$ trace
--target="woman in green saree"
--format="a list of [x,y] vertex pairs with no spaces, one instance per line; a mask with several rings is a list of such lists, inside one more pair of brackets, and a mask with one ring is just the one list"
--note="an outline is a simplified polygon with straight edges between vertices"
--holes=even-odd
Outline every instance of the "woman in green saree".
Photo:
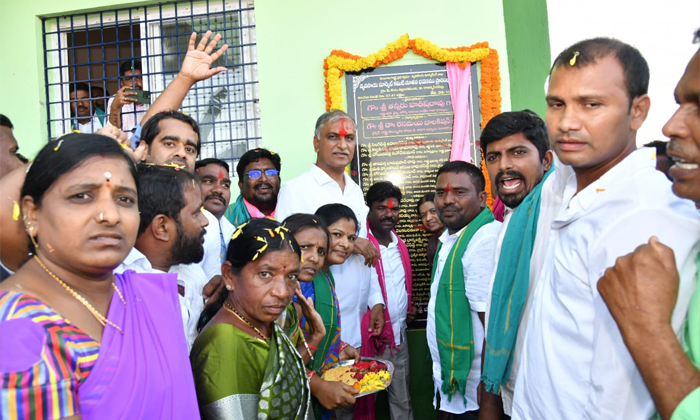
[[311,414],[309,384],[303,360],[285,333],[275,322],[288,306],[297,287],[301,254],[298,244],[288,230],[271,219],[254,219],[239,227],[232,237],[222,271],[225,289],[218,301],[205,309],[200,322],[205,325],[194,345],[190,354],[200,412],[203,419],[307,419]]

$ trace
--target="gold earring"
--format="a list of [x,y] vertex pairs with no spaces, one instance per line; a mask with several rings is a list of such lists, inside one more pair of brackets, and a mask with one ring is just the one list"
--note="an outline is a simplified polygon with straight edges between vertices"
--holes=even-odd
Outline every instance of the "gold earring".
[[30,227],[29,231],[29,235],[32,242],[35,248],[36,249],[40,248],[39,247],[38,243],[37,243],[33,233],[34,232],[34,228],[32,227]]

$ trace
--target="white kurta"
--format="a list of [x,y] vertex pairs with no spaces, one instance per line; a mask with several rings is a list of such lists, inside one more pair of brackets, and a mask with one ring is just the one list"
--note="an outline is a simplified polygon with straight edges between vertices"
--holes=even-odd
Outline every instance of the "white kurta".
[[[182,265],[171,266],[169,273],[176,273],[178,285],[184,287],[185,292],[185,296],[179,295],[181,314],[189,352],[197,336],[196,326],[204,306],[203,302],[202,291],[207,281],[203,272],[198,264],[192,264]],[[134,247],[127,256],[123,263],[114,270],[114,273],[122,273],[127,270],[132,270],[138,273],[162,273],[164,272],[153,268],[146,256],[139,251]]]
[[[592,184],[576,194],[576,176],[569,177],[563,198],[563,205],[554,219],[543,269],[537,282],[528,321],[513,405],[513,419],[647,419],[654,413],[654,404],[612,318],[596,287],[598,280],[617,258],[629,253],[655,235],[665,244],[674,249],[678,268],[682,265],[700,235],[700,224],[693,204],[674,195],[671,190],[671,184],[662,173],[655,170],[654,150],[644,148],[634,152]],[[694,263],[683,268],[678,300],[672,322],[678,332],[687,308],[692,286],[686,279],[694,279]]]
[[[485,312],[490,280],[495,267],[493,258],[498,234],[501,226],[500,222],[495,221],[481,227],[472,237],[461,259],[464,271],[465,293],[470,305],[472,319],[474,346],[474,358],[467,378],[466,393],[467,404],[465,405],[459,391],[455,392],[449,402],[447,396],[440,392],[440,410],[451,413],[458,414],[479,409],[477,398],[477,388],[480,381],[481,371],[481,358],[484,336],[484,327],[478,315],[479,312]],[[465,227],[451,236],[446,229],[439,238],[442,244],[438,257],[437,266],[434,279],[431,283],[426,332],[427,340],[433,364],[433,378],[436,392],[440,390],[442,384],[439,352],[437,344],[435,312],[436,298],[441,275],[450,251]]]
[[308,171],[284,183],[279,191],[276,218],[281,222],[287,217],[296,213],[314,214],[318,208],[326,204],[337,203],[343,204],[351,208],[359,221],[360,237],[367,238],[366,221],[369,210],[365,203],[364,196],[362,190],[352,179],[348,174],[344,174],[345,180],[345,189],[341,190],[337,182],[330,177],[327,173],[314,164]]
[[398,245],[398,240],[392,231],[390,234],[392,240],[387,247],[380,244],[379,249],[381,255],[384,272],[385,282],[385,286],[387,293],[387,300],[386,305],[391,319],[395,342],[397,346],[401,344],[401,337],[406,335],[402,332],[406,329],[406,322],[408,306],[408,296],[406,288],[406,283],[405,272]]
[[367,310],[378,304],[384,304],[375,268],[364,266],[364,257],[353,253],[344,264],[331,266],[331,271],[335,280],[335,288],[341,315],[341,340],[359,349],[362,343],[360,326],[362,317]]
[[[536,236],[530,261],[528,292],[521,318],[518,330],[516,342],[512,354],[513,359],[509,382],[500,388],[504,412],[507,416],[512,414],[513,395],[520,362],[523,343],[528,323],[527,315],[532,304],[536,282],[545,260],[546,251],[551,228],[551,224],[562,203],[562,195],[568,177],[573,175],[572,169],[568,166],[563,165],[555,156],[555,172],[548,177],[541,189],[541,201]],[[508,210],[499,233],[495,255],[495,269],[490,283],[487,304],[487,309],[485,314],[486,336],[488,341],[488,329],[491,306],[491,300],[496,272],[503,242],[513,210]],[[514,253],[521,250],[513,250]]]

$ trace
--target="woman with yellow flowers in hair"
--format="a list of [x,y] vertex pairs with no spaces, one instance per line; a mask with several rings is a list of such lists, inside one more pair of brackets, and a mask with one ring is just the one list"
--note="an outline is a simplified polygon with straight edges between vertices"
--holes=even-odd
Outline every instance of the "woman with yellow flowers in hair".
[[275,322],[288,306],[298,285],[301,251],[292,234],[284,227],[269,219],[253,219],[248,223],[241,225],[234,234],[229,245],[226,260],[221,267],[225,289],[218,301],[205,309],[200,322],[204,327],[194,344],[190,355],[200,412],[203,419],[230,419],[277,418],[306,419],[310,413],[310,389],[303,360],[285,333]]

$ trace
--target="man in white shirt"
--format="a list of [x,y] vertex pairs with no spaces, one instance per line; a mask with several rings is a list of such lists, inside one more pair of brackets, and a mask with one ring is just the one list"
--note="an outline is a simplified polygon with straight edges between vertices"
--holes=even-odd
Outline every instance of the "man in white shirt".
[[446,228],[441,237],[431,282],[426,334],[433,365],[433,378],[438,398],[433,403],[439,410],[438,419],[477,419],[479,406],[477,399],[477,391],[481,374],[481,355],[484,337],[484,317],[490,279],[494,270],[494,254],[497,237],[501,223],[496,221],[486,205],[485,179],[481,171],[472,164],[454,160],[443,165],[437,172],[435,204],[440,218]]
[[[343,111],[331,110],[321,115],[317,121],[313,143],[317,158],[316,162],[309,171],[284,183],[279,191],[276,214],[279,221],[295,213],[313,214],[323,205],[337,203],[347,205],[355,214],[358,221],[366,220],[368,211],[361,188],[350,177],[345,171],[346,166],[350,164],[355,152],[355,137],[356,129],[354,121]],[[350,285],[363,276],[361,263],[357,265],[356,256],[350,256],[343,265],[335,265],[330,268],[336,281],[339,300],[344,300],[342,293],[344,286],[339,284]],[[373,266],[379,254],[367,239],[367,229],[365,223],[360,223],[358,237],[355,242],[355,253],[364,256],[365,263]],[[377,325],[379,335],[384,326],[383,311],[374,311],[370,325]],[[341,333],[346,334],[345,322]],[[352,335],[359,337],[359,329]],[[341,315],[344,310],[341,304]]]
[[[653,398],[659,416],[663,419],[697,419],[700,412],[700,284],[696,283],[680,343],[670,320],[679,292],[679,273],[676,269],[673,250],[652,238],[648,243],[637,248],[633,253],[618,259],[615,266],[607,270],[604,277],[598,282],[598,289],[616,322]],[[672,163],[669,174],[673,179],[673,192],[679,196],[693,200],[696,204],[700,204],[700,118],[698,98],[700,94],[700,49],[692,58],[676,88],[674,96],[680,106],[663,128],[663,134],[671,139],[668,145],[668,156]],[[696,264],[699,250],[697,246],[685,263]],[[695,34],[695,42],[700,41],[700,29]]]
[[411,303],[411,281],[412,277],[411,264],[406,246],[394,230],[399,217],[402,194],[399,188],[387,181],[376,183],[369,188],[366,195],[366,202],[370,209],[367,221],[369,225],[369,238],[380,253],[381,259],[377,261],[376,271],[381,285],[385,288],[385,298],[391,324],[392,337],[388,335],[385,327],[384,337],[388,342],[370,339],[368,343],[363,341],[363,353],[392,361],[394,365],[394,374],[391,385],[387,388],[391,420],[414,419],[409,390],[409,361],[408,344],[406,340],[406,327],[415,317],[416,313]]
[[201,191],[193,175],[186,171],[164,166],[141,164],[138,169],[139,175],[139,208],[141,218],[138,237],[135,246],[122,264],[114,272],[121,272],[131,269],[137,272],[164,272],[177,273],[183,326],[190,350],[197,335],[196,325],[204,305],[202,290],[207,280],[199,265],[204,253],[203,244],[205,229],[208,222],[202,211],[202,198]]
[[[300,213],[312,214],[323,205],[333,203],[345,204],[354,211],[359,221],[366,220],[368,209],[364,201],[362,190],[344,170],[352,161],[356,147],[356,129],[354,121],[344,111],[332,110],[321,115],[317,121],[313,141],[314,149],[317,154],[316,163],[311,166],[310,170],[284,183],[279,192],[277,203],[277,220],[283,220],[291,214]],[[365,224],[361,222],[359,237],[355,244],[356,252],[362,254],[368,263],[373,266],[379,252],[367,241],[367,230]]]
[[[692,203],[672,195],[668,179],[655,168],[654,149],[636,149],[636,133],[646,118],[651,104],[647,93],[649,74],[647,63],[636,49],[617,40],[598,38],[580,42],[564,50],[554,62],[548,86],[546,120],[553,149],[561,161],[573,168],[574,174],[567,179],[561,206],[551,225],[551,233],[542,270],[536,284],[528,321],[513,402],[513,419],[647,419],[653,414],[653,402],[614,321],[596,288],[598,280],[617,258],[630,252],[654,235],[676,251],[676,265],[680,268],[700,235],[700,226]],[[689,292],[678,299],[673,323],[676,331],[680,330],[682,315],[688,309]],[[681,283],[681,290],[688,290],[687,285]]]
[[137,125],[140,124],[142,119],[148,110],[148,106],[144,104],[138,104],[136,97],[137,93],[132,90],[143,90],[142,71],[141,61],[137,59],[133,60],[128,60],[121,63],[119,70],[121,88],[116,93],[108,102],[108,116],[106,125],[111,125],[116,127],[127,133],[130,138]]
[[[548,173],[553,162],[553,154],[550,149],[545,122],[536,114],[528,110],[516,112],[505,112],[491,119],[482,132],[480,142],[486,164],[492,184],[492,189],[507,207],[496,247],[495,258],[496,269],[491,281],[485,316],[486,334],[482,383],[487,384],[480,400],[480,420],[501,420],[503,414],[510,416],[512,411],[512,403],[527,317],[521,318],[522,312],[527,313],[536,281],[530,279],[540,272],[553,212],[541,205],[542,201],[549,202],[549,186],[543,190],[544,178],[553,180],[553,173]],[[516,213],[513,227],[508,223]],[[519,325],[517,328],[506,328],[505,325]]]
[[85,83],[80,82],[71,84],[69,93],[71,114],[71,129],[75,130],[79,130],[83,133],[93,133],[104,126],[105,115],[103,111],[92,107],[93,102],[90,98],[90,87]]
[[235,230],[235,226],[230,223],[224,216],[231,196],[230,188],[231,182],[229,175],[229,165],[224,161],[214,158],[209,158],[195,162],[195,172],[200,184],[204,209],[208,211],[204,213],[209,222],[204,239],[204,256],[200,264],[208,279],[221,274],[221,265],[225,259],[229,242]]

